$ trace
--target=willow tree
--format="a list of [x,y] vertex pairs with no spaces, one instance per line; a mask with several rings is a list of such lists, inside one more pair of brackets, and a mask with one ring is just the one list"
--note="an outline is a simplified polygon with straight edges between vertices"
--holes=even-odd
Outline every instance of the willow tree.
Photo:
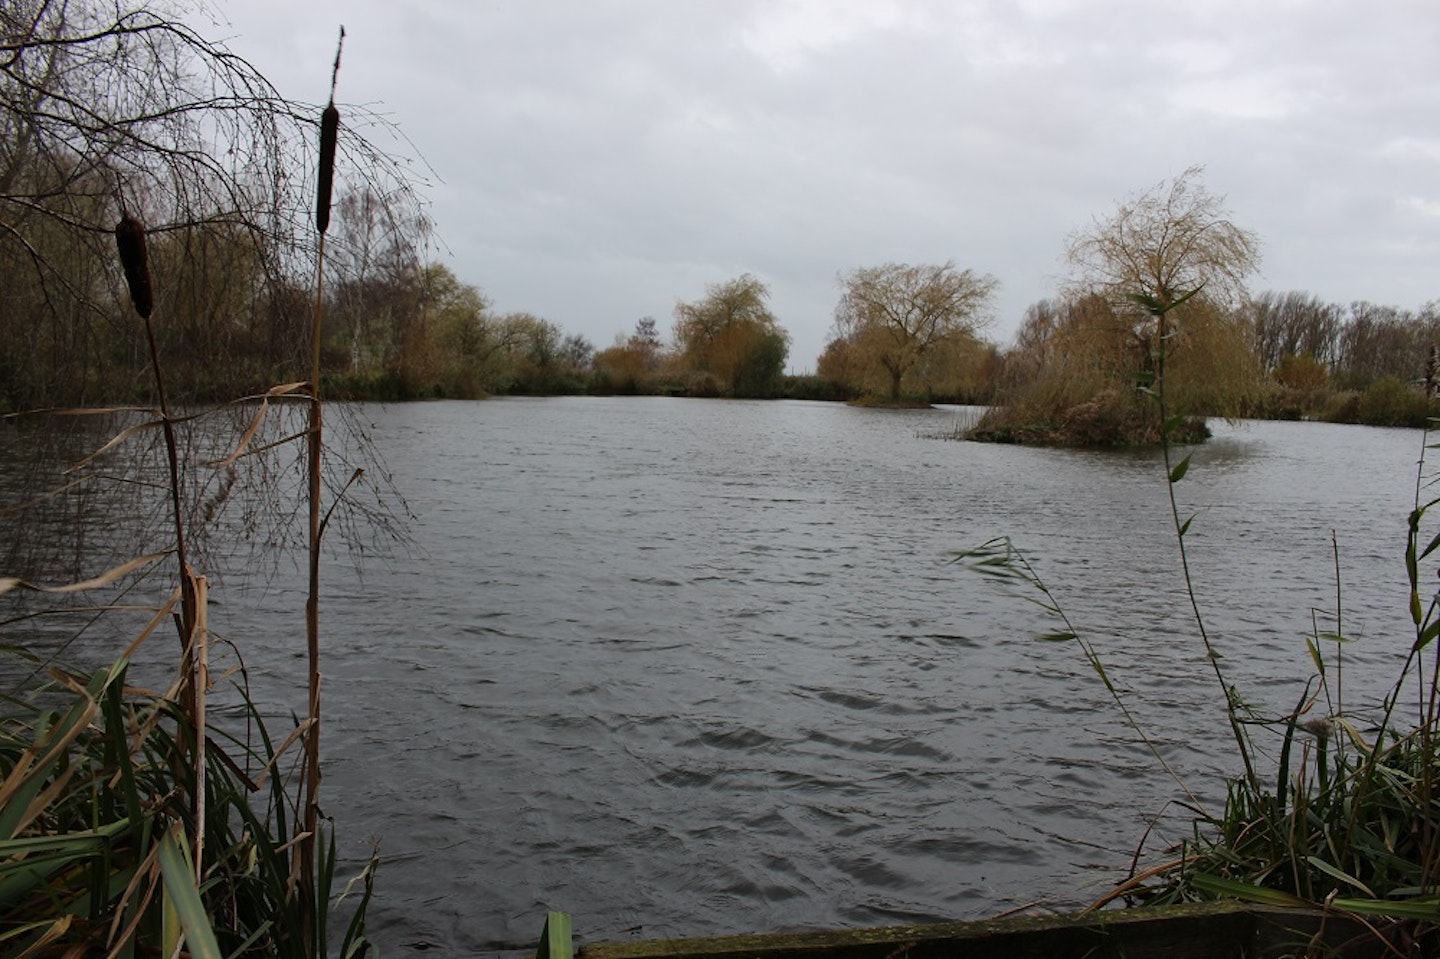
[[[0,363],[0,405],[23,407],[114,398],[131,381],[129,333],[113,262],[111,230],[123,210],[141,220],[172,259],[157,280],[157,306],[186,309],[185,326],[167,322],[157,331],[172,368],[186,361],[219,376],[244,377],[246,389],[295,372],[308,344],[296,340],[288,306],[294,286],[309,287],[315,243],[306,215],[313,205],[317,106],[289,100],[242,58],[187,26],[186,15],[203,7],[159,0],[10,0],[0,4],[0,268],[6,278],[0,332],[24,362]],[[351,189],[366,187],[399,207],[415,204],[407,174],[390,158],[355,132],[365,112],[347,107],[341,142],[342,167]],[[231,283],[223,311],[195,296],[226,270],[223,261],[243,265],[247,289]],[[223,316],[229,327],[213,339],[197,327],[208,313]],[[195,351],[200,340],[229,349],[224,355]],[[329,65],[316,63],[317,88]],[[276,344],[288,344],[285,356],[274,355]]]
[[1189,366],[1189,400],[1196,408],[1223,411],[1246,398],[1256,387],[1259,366],[1254,357],[1247,281],[1259,269],[1259,238],[1233,221],[1222,196],[1209,192],[1203,184],[1203,168],[1196,166],[1121,203],[1109,218],[1097,218],[1089,229],[1070,236],[1066,256],[1072,268],[1071,291],[1104,297],[1129,331],[1134,354],[1133,373],[1143,381],[1154,381],[1169,367],[1178,380]]
[[769,290],[764,283],[749,273],[735,279],[707,287],[706,295],[698,301],[678,303],[675,309],[675,339],[681,363],[691,372],[712,376],[721,390],[732,396],[771,396],[784,368],[790,340],[768,307]]
[[1066,256],[1074,271],[1073,285],[1104,293],[1122,306],[1135,294],[1143,294],[1168,304],[1200,288],[1207,299],[1219,306],[1234,309],[1246,304],[1248,279],[1258,268],[1260,258],[1258,237],[1234,224],[1221,196],[1210,193],[1203,184],[1203,167],[1192,166],[1176,177],[1122,202],[1109,218],[1096,218],[1089,229],[1070,235]]
[[1206,435],[1202,415],[1242,413],[1263,391],[1263,372],[1257,357],[1246,283],[1259,264],[1259,244],[1256,235],[1234,224],[1222,198],[1204,188],[1201,168],[1195,167],[1119,204],[1114,212],[1069,237],[1066,252],[1073,274],[1060,300],[1032,307],[1010,358],[1012,381],[1003,406],[992,410],[978,425],[975,438],[1105,445],[1154,443],[1160,440],[1161,417],[1147,395],[1163,390],[1171,409],[1193,414],[1184,433],[1194,440]]
[[978,341],[975,335],[991,321],[989,309],[998,281],[992,276],[958,269],[952,260],[939,265],[886,264],[882,266],[857,269],[840,277],[844,292],[836,310],[831,342],[843,341],[856,367],[882,371],[891,401],[899,401],[906,378],[926,360],[948,352],[963,356]]

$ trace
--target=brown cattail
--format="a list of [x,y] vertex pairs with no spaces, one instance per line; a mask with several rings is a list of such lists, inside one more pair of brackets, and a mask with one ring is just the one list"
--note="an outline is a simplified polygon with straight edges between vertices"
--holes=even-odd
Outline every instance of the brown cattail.
[[115,229],[115,233],[120,260],[135,310],[141,318],[149,319],[153,309],[153,301],[149,271],[144,226],[128,213],[123,215]]
[[317,230],[322,234],[327,231],[329,223],[336,148],[340,115],[332,100],[322,113],[316,217]]

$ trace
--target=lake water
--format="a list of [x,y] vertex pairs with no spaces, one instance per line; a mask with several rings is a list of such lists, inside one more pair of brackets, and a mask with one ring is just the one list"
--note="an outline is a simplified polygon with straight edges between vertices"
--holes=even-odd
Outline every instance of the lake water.
[[[822,403],[701,401],[664,398],[555,398],[358,408],[414,516],[410,551],[325,570],[325,810],[339,822],[343,856],[358,861],[376,836],[383,859],[371,930],[390,955],[433,944],[453,956],[532,947],[548,908],[570,912],[582,939],[705,935],[982,917],[1041,899],[1057,909],[1093,900],[1124,874],[1149,823],[1165,816],[1143,851],[1152,859],[1187,829],[1172,803],[1185,796],[1127,726],[1076,646],[1036,640],[1060,625],[1024,595],[949,561],[953,552],[1009,535],[1106,662],[1147,731],[1192,790],[1212,801],[1236,768],[1216,682],[1203,655],[1184,590],[1159,454],[1068,451],[943,441],[969,410],[867,410]],[[1419,432],[1301,423],[1220,423],[1178,489],[1201,609],[1231,680],[1262,714],[1292,709],[1310,669],[1304,645],[1314,611],[1335,609],[1333,538],[1338,542],[1347,634],[1345,696],[1356,704],[1388,687],[1408,642],[1403,554],[1421,439]],[[255,687],[294,693],[303,674],[303,601],[279,577],[233,574],[220,586],[213,618],[242,644]]]

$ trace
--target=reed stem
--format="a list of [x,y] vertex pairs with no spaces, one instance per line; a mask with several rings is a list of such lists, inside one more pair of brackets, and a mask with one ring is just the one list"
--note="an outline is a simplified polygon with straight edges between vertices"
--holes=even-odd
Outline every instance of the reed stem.
[[315,913],[324,907],[315,899],[314,874],[319,827],[321,708],[321,682],[319,629],[320,555],[323,528],[321,503],[322,483],[323,414],[320,390],[326,236],[330,217],[331,197],[340,116],[333,101],[345,33],[342,25],[332,72],[330,99],[321,116],[315,223],[318,237],[309,393],[309,421],[307,433],[308,508],[308,592],[306,606],[306,630],[308,665],[308,727],[305,734],[303,801],[304,838],[297,847],[304,904],[302,937],[309,954],[322,955],[326,943],[316,941]]
[[[194,733],[195,784],[187,798],[194,836],[193,856],[198,878],[202,862],[205,803],[204,755],[203,744],[205,736],[204,694],[201,684],[203,653],[197,651],[197,644],[202,644],[197,627],[203,617],[199,610],[201,598],[197,593],[197,580],[188,563],[184,512],[181,493],[178,444],[152,320],[153,300],[144,230],[138,219],[123,213],[115,231],[118,251],[136,313],[143,319],[167,458],[168,488],[175,539],[181,598],[178,628],[181,651],[178,696],[183,725],[188,723]],[[183,765],[185,761],[184,736],[176,736],[179,743],[176,764]]]

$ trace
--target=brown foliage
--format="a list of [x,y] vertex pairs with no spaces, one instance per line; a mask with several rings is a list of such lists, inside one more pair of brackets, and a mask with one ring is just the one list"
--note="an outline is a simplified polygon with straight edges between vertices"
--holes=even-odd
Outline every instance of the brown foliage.
[[843,294],[836,311],[831,344],[842,343],[828,365],[844,385],[853,389],[888,394],[891,403],[898,401],[904,391],[927,394],[951,393],[970,388],[982,353],[976,333],[990,322],[989,307],[998,283],[994,277],[956,268],[952,261],[941,264],[892,264],[855,270],[841,276]]
[[779,379],[788,353],[789,335],[781,328],[766,304],[770,293],[764,283],[749,273],[735,279],[707,287],[706,295],[698,301],[678,303],[675,309],[675,338],[682,371],[710,375],[725,395],[769,396]]

